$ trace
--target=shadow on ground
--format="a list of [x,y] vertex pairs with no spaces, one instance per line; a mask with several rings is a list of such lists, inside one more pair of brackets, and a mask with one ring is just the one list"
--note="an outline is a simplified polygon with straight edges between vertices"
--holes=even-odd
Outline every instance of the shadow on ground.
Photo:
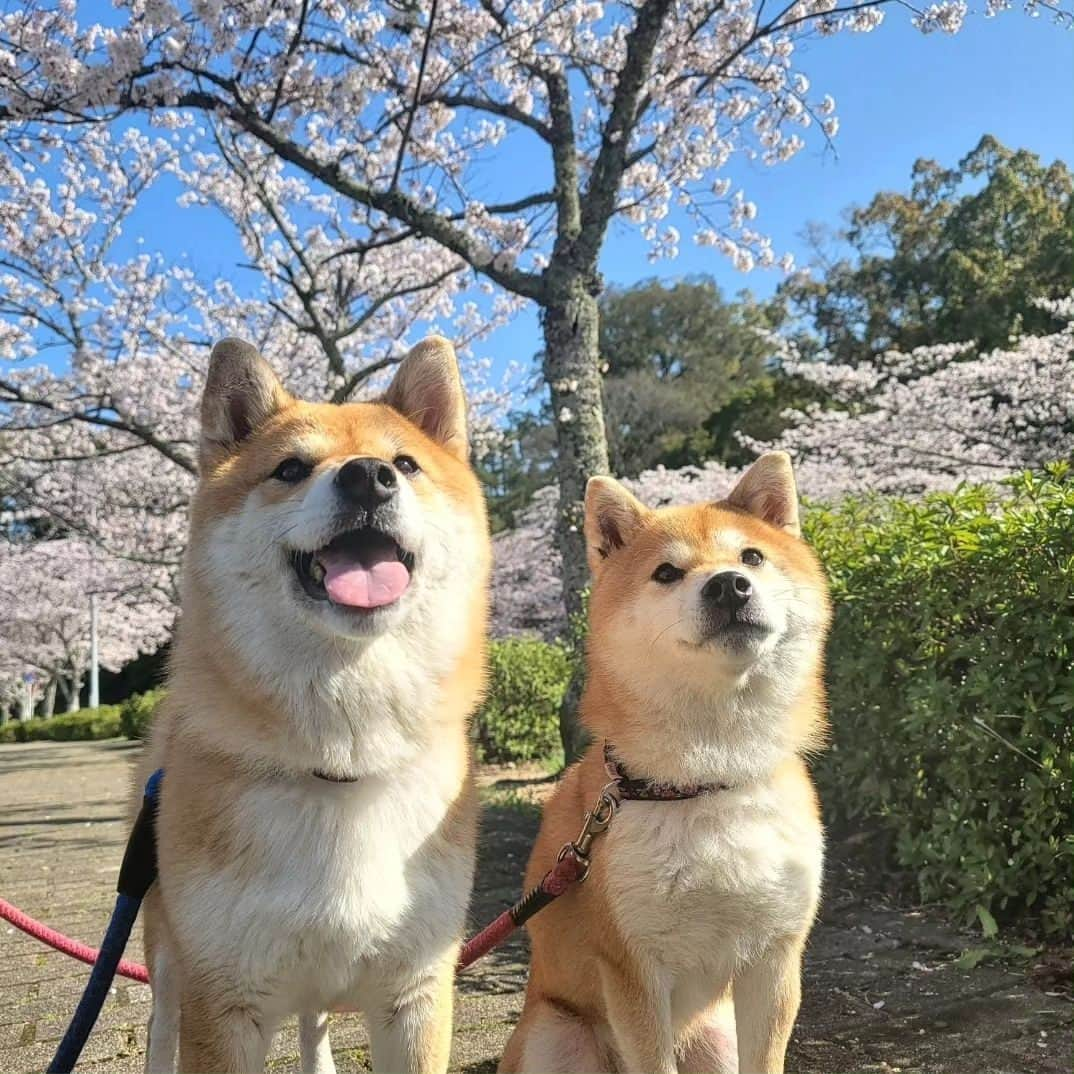
[[[69,784],[69,776],[81,769],[98,769],[102,762],[110,759],[135,758],[140,754],[142,743],[123,739],[113,739],[104,741],[59,743],[53,742],[34,742],[13,745],[2,749],[0,756],[0,771],[6,774],[40,772],[57,776],[57,789]],[[128,789],[129,775],[121,788],[125,796]]]

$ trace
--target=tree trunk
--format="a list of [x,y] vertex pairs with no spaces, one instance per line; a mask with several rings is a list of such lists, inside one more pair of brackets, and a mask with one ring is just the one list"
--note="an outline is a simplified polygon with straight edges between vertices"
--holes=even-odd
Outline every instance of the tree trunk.
[[80,695],[82,679],[81,675],[75,675],[69,680],[65,680],[62,691],[66,704],[66,711],[71,713],[80,711]]
[[57,683],[55,679],[51,679],[45,688],[43,700],[42,715],[43,719],[49,719],[54,715],[57,690]]
[[[603,414],[598,342],[599,310],[592,280],[584,272],[550,270],[548,274],[549,300],[543,311],[544,375],[549,388],[557,438],[557,474],[560,496],[555,540],[562,557],[562,580],[564,604],[570,626],[576,624],[583,612],[583,593],[589,581],[583,526],[585,483],[591,475],[608,473],[608,456]],[[586,736],[577,719],[577,704],[581,691],[581,668],[576,672],[560,712],[560,734],[568,764],[584,749]]]

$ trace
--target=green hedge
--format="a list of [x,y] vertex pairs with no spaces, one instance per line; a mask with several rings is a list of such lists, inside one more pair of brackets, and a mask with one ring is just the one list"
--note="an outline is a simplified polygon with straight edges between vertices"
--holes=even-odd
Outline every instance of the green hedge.
[[0,742],[23,742],[44,740],[67,741],[107,739],[122,736],[136,740],[145,738],[153,712],[164,695],[163,688],[142,694],[133,695],[121,704],[103,706],[60,715],[46,720],[10,721],[0,727]]
[[509,639],[492,642],[490,646],[490,677],[488,695],[476,717],[474,731],[480,757],[484,761],[496,763],[540,759],[554,756],[560,748],[558,713],[571,673],[571,661],[567,650],[558,644],[526,639]]
[[61,741],[81,741],[113,738],[120,736],[120,705],[105,705],[97,708],[64,714],[47,719],[33,719],[25,721],[9,721],[0,727],[0,742]]
[[1069,935],[1072,921],[1071,868],[1074,856],[1071,822],[1072,719],[1074,715],[1074,482],[1067,466],[1055,466],[1044,476],[1023,476],[1005,493],[970,487],[917,501],[877,499],[808,512],[806,529],[831,577],[837,612],[828,656],[833,747],[818,760],[817,773],[829,822],[877,822],[890,833],[894,863],[914,873],[922,899],[946,901],[968,920],[1025,918],[1052,935]]
[[130,740],[142,740],[146,738],[151,720],[157,706],[165,695],[164,689],[155,689],[142,694],[134,694],[122,704],[120,716],[122,733]]

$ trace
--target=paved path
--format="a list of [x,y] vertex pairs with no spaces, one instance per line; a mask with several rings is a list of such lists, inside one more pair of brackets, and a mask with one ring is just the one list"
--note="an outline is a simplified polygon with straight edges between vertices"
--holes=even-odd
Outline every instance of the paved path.
[[[929,1074],[1003,1072],[1067,1074],[1071,1068],[1070,996],[1049,994],[1022,971],[989,964],[968,973],[957,970],[953,958],[972,941],[926,915],[864,903],[853,894],[846,870],[838,869],[829,883],[823,920],[814,933],[807,965],[806,998],[787,1069],[804,1072],[901,1071]],[[138,747],[122,742],[0,745],[0,894],[34,916],[94,945],[103,933],[125,834],[124,811],[128,774]],[[85,980],[85,968],[0,923],[0,1073],[14,1074],[45,1069]],[[517,939],[460,979],[452,1070],[478,1074],[491,1072],[519,1010],[525,977],[525,947]],[[473,918],[483,922],[514,899],[537,818],[524,799],[544,790],[530,781],[500,778],[487,787],[482,858]],[[149,988],[128,983],[117,985],[81,1063],[80,1070],[141,1071]],[[356,1015],[333,1018],[332,1037],[339,1071],[367,1070],[366,1036]],[[269,1067],[276,1072],[298,1070],[293,1025],[276,1041]],[[141,959],[140,940],[133,941],[129,957]]]

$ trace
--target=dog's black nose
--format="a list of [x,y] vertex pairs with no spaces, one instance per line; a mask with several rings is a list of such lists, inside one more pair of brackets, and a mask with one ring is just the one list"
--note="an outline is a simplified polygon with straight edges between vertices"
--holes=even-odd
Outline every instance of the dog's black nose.
[[752,594],[752,584],[747,576],[735,571],[724,571],[713,575],[706,583],[701,591],[702,599],[710,606],[732,612],[746,605]]
[[398,483],[396,472],[387,462],[373,458],[354,458],[346,462],[336,474],[335,481],[344,497],[357,506],[372,511],[389,500],[396,494]]

